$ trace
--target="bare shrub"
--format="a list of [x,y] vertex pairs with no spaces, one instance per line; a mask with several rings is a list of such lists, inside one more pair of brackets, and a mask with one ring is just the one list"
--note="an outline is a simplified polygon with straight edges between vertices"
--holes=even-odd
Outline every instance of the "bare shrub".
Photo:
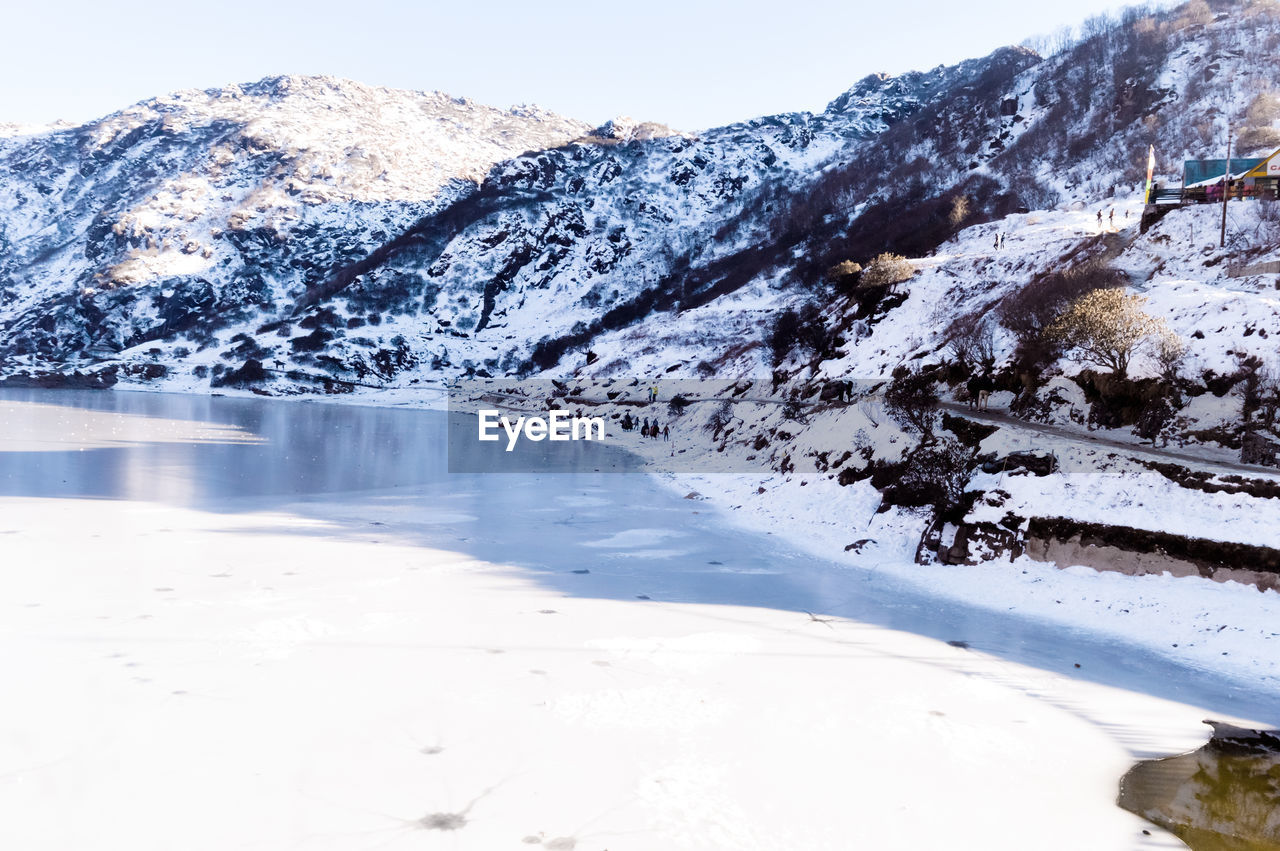
[[886,490],[885,503],[909,506],[933,506],[938,514],[945,514],[961,502],[973,471],[973,451],[954,438],[945,437],[934,444],[920,447],[903,461],[897,471],[897,477]]
[[878,255],[872,260],[862,272],[860,283],[861,287],[891,286],[907,280],[915,273],[915,269],[911,262],[901,255],[886,252]]
[[976,313],[960,317],[954,321],[948,331],[949,340],[947,346],[948,351],[956,362],[966,367],[980,366],[989,372],[995,365],[995,345],[994,330],[989,323],[983,321],[982,315]]
[[825,278],[837,291],[848,292],[855,288],[860,274],[863,270],[861,264],[848,260],[844,260],[829,268],[825,274]]
[[796,399],[790,399],[783,405],[781,413],[784,419],[803,423],[807,423],[808,420],[805,409],[800,400]]
[[[1245,11],[1246,15],[1256,18],[1263,18],[1280,19],[1280,4],[1273,0],[1250,0],[1247,5]],[[1269,36],[1275,33],[1268,33]]]
[[1252,127],[1270,125],[1280,118],[1280,95],[1268,89],[1257,94],[1246,111],[1246,125]]
[[1265,375],[1264,365],[1261,359],[1253,355],[1245,355],[1239,354],[1237,358],[1237,366],[1236,375],[1242,390],[1242,418],[1245,423],[1251,423],[1254,414],[1262,407],[1262,388]]
[[1262,425],[1273,430],[1276,424],[1277,412],[1280,408],[1280,376],[1270,367],[1264,367],[1259,371],[1258,398],[1258,419]]
[[1253,152],[1261,150],[1272,151],[1280,146],[1280,128],[1267,126],[1265,127],[1250,127],[1241,132],[1237,141],[1239,152]]
[[1024,39],[1019,46],[1023,47],[1042,57],[1046,57],[1050,55],[1051,47],[1051,38],[1046,34],[1038,34]]
[[1050,36],[1052,43],[1052,52],[1056,54],[1065,52],[1075,45],[1076,41],[1073,27],[1065,25],[1055,30]]
[[800,335],[800,321],[798,312],[792,308],[788,308],[777,315],[769,336],[769,343],[773,358],[773,366],[778,366],[784,361],[791,350],[797,345]]
[[1120,379],[1125,377],[1132,358],[1139,350],[1164,338],[1175,336],[1163,320],[1146,313],[1142,308],[1146,301],[1145,297],[1128,293],[1118,288],[1106,288],[1087,293],[1074,300],[1044,333],[1047,337],[1058,342],[1071,351],[1079,361],[1107,368]]
[[841,338],[827,324],[819,306],[811,302],[803,305],[798,309],[788,308],[778,315],[769,336],[769,343],[773,356],[773,366],[779,366],[791,351],[798,349],[809,352],[823,360],[834,356],[836,347],[841,344]]
[[1017,335],[1020,343],[1040,338],[1045,330],[1072,301],[1083,294],[1099,288],[1121,286],[1125,281],[1123,274],[1100,263],[1090,262],[1062,272],[1054,272],[1039,276],[1024,287],[1003,299],[995,312],[1001,324]]
[[917,370],[900,366],[894,373],[893,379],[885,393],[885,409],[889,416],[903,428],[920,433],[922,442],[931,442],[936,424],[939,398],[931,377]]
[[1178,373],[1187,351],[1187,345],[1183,339],[1174,334],[1159,334],[1156,345],[1156,357],[1161,369],[1161,376],[1167,381],[1172,382],[1178,377]]
[[724,399],[711,416],[703,428],[712,433],[714,438],[718,438],[722,431],[728,429],[734,419],[732,402]]
[[1238,148],[1242,153],[1262,149],[1273,150],[1280,146],[1280,130],[1273,125],[1280,117],[1280,96],[1267,88],[1256,95],[1246,111],[1244,126],[1238,137]]
[[1017,190],[1018,198],[1027,209],[1034,210],[1051,210],[1057,207],[1061,200],[1061,195],[1055,190],[1038,182],[1034,178],[1029,177],[1019,182]]
[[1180,8],[1182,13],[1175,24],[1180,30],[1205,25],[1213,21],[1213,13],[1206,0],[1192,0]]
[[845,260],[835,265],[828,270],[828,276],[834,278],[840,278],[858,274],[862,271],[862,265],[850,260]]
[[1154,446],[1158,439],[1165,436],[1166,429],[1173,417],[1174,411],[1168,400],[1161,396],[1157,396],[1148,403],[1142,410],[1133,432],[1143,439],[1150,440]]

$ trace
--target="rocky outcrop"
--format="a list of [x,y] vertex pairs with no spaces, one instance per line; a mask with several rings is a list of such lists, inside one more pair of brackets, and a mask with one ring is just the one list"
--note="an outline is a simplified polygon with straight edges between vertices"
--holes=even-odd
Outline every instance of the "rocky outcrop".
[[1280,456],[1280,443],[1255,432],[1248,432],[1242,437],[1241,454],[1241,462],[1247,464],[1254,464],[1268,466],[1278,466],[1278,456]]
[[1011,560],[1022,554],[1024,546],[1019,533],[994,524],[986,523],[935,523],[922,537],[916,556],[916,563],[938,563],[950,565],[972,565],[1003,558]]

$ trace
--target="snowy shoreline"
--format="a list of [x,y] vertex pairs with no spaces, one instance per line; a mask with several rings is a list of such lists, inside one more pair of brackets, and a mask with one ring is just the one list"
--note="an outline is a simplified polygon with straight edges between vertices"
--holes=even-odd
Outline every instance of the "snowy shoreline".
[[[784,476],[763,467],[757,472],[700,474],[663,470],[659,457],[685,449],[706,452],[700,435],[676,432],[671,443],[647,440],[633,432],[630,443],[613,446],[646,459],[646,475],[679,496],[694,494],[714,508],[721,521],[738,528],[778,536],[791,546],[826,562],[871,570],[914,585],[934,595],[999,613],[1010,612],[1104,635],[1194,669],[1223,673],[1249,690],[1280,697],[1280,591],[1262,591],[1236,582],[1164,575],[1131,576],[1072,565],[1058,566],[1024,556],[973,565],[916,565],[914,552],[926,519],[900,509],[878,515],[880,495],[865,482],[844,488],[822,474]],[[339,396],[301,396],[272,398],[378,407],[445,410],[446,391],[435,390],[436,400],[423,400],[421,389],[385,392],[360,391]],[[1280,709],[1270,717],[1249,720],[1280,727]],[[870,538],[874,546],[860,552],[848,550],[850,545]],[[230,395],[258,398],[250,394],[234,390]],[[144,385],[141,392],[158,392]]]

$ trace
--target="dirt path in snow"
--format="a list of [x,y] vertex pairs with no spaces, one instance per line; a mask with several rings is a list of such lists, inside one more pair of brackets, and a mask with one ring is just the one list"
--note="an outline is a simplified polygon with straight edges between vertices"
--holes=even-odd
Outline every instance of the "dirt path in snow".
[[[963,403],[944,401],[939,403],[939,409],[955,415],[1018,432],[1034,434],[1085,447],[1103,447],[1133,456],[1164,462],[1177,462],[1216,473],[1231,473],[1248,475],[1254,477],[1276,477],[1280,474],[1272,468],[1246,464],[1226,459],[1216,459],[1177,449],[1132,443],[1109,435],[1107,431],[1087,432],[1073,428],[1024,420],[998,410],[976,410]],[[765,397],[744,396],[740,397],[689,399],[689,405],[726,401],[784,405],[790,400]],[[855,405],[869,400],[865,398],[850,402],[799,402],[800,406],[816,412]]]
[[[939,404],[940,410],[972,420],[1008,429],[1015,432],[1035,435],[1085,447],[1111,449],[1131,457],[1167,463],[1173,462],[1218,474],[1238,474],[1258,478],[1277,478],[1280,473],[1272,468],[1246,464],[1226,459],[1208,457],[1184,450],[1132,443],[1109,435],[1106,431],[1088,432],[1068,427],[1022,420],[1000,410],[976,410],[963,403],[944,401]],[[789,400],[780,398],[752,396],[690,398],[688,406],[725,402],[785,405]],[[568,396],[565,401],[589,405],[622,404],[644,410],[651,407],[665,411],[667,400],[650,403],[634,401],[623,402],[582,396]],[[859,404],[869,400],[865,397],[851,402],[799,402],[800,406],[814,412]],[[490,392],[487,396],[528,403],[531,399],[517,394]]]
[[1274,477],[1277,473],[1270,468],[1211,458],[1181,450],[1136,444],[1108,436],[1107,432],[1085,432],[1061,426],[1026,421],[997,410],[975,410],[962,403],[942,402],[940,408],[952,414],[968,419],[1018,431],[1028,432],[1087,447],[1103,447],[1135,457],[1141,457],[1163,462],[1175,461],[1212,472],[1224,472],[1248,475],[1254,477]]

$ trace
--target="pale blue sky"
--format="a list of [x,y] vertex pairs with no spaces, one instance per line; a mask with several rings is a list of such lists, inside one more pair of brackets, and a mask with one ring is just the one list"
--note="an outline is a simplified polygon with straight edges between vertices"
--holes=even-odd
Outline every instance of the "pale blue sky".
[[528,101],[595,124],[622,113],[691,130],[775,112],[818,109],[867,73],[923,69],[976,56],[1125,4],[1101,0],[1047,4],[1031,0],[900,0],[872,3],[795,0],[718,3],[695,0],[607,0],[603,2],[437,2],[224,0],[196,3],[141,0],[12,3],[5,13],[5,36],[0,39],[0,121],[88,120],[165,91],[249,81],[279,73],[326,73],[374,84],[450,92],[501,107]]

